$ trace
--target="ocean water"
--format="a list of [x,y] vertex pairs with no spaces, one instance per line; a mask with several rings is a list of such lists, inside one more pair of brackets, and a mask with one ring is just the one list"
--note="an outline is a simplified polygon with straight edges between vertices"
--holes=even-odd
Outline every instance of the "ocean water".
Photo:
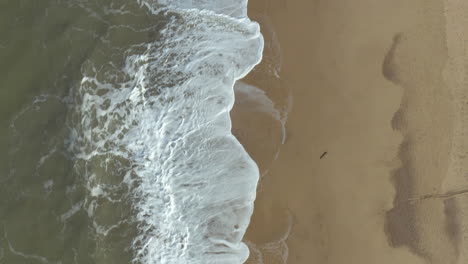
[[261,60],[263,43],[258,24],[248,19],[246,11],[247,2],[242,0],[173,0],[146,1],[129,0],[48,0],[34,1],[0,0],[0,190],[0,264],[70,263],[152,263],[176,264],[243,263],[250,253],[242,240],[252,213],[259,173],[257,166],[231,132],[230,110],[234,102],[234,83],[248,73]]

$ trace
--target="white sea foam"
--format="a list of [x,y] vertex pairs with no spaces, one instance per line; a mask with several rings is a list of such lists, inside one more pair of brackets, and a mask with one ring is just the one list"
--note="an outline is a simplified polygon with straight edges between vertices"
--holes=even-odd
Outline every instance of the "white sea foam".
[[247,0],[158,0],[157,2],[160,4],[172,7],[184,9],[210,10],[218,14],[222,14],[227,15],[232,17],[241,18],[247,17]]
[[[168,9],[147,1],[143,3],[157,16],[164,16],[167,24],[158,31],[159,41],[134,44],[125,51],[121,67],[112,62],[106,63],[90,60],[83,67],[82,71],[84,76],[74,98],[74,112],[70,127],[70,148],[78,159],[88,161],[102,157],[126,160],[130,164],[122,182],[129,188],[138,229],[132,247],[135,253],[134,263],[153,264],[210,264],[242,264],[248,256],[248,248],[241,242],[252,213],[258,178],[258,168],[241,145],[231,133],[231,124],[229,114],[234,99],[233,88],[235,81],[246,75],[261,59],[263,41],[258,25],[246,18],[246,1],[162,1],[158,4],[171,5]],[[89,185],[91,196],[101,196],[109,192],[104,185],[95,186]],[[95,206],[90,206],[87,213],[90,217],[94,215]]]

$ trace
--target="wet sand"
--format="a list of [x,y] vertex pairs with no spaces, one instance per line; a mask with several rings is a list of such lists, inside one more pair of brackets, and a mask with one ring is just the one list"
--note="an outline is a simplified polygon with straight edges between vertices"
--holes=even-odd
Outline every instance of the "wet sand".
[[250,16],[261,23],[266,38],[265,61],[247,77],[246,82],[263,89],[279,109],[286,110],[290,107],[286,124],[286,141],[282,144],[281,125],[270,116],[250,112],[245,100],[238,100],[232,113],[234,132],[258,164],[263,174],[259,186],[254,215],[245,239],[251,247],[251,257],[247,263],[262,263],[314,264],[419,263],[453,264],[468,263],[468,96],[466,44],[468,40],[468,3],[454,0],[377,1],[367,0],[341,1],[316,1],[250,0]]

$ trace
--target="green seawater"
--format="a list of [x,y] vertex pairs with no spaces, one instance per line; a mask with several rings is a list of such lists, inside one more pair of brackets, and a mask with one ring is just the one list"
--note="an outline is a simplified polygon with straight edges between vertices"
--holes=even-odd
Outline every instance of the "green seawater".
[[[0,264],[52,264],[131,263],[133,255],[130,246],[135,235],[136,225],[125,222],[133,213],[126,196],[129,191],[119,185],[125,166],[131,166],[124,160],[103,156],[84,163],[77,160],[69,150],[70,124],[76,121],[74,114],[70,112],[70,104],[76,103],[75,94],[85,71],[89,70],[91,64],[95,67],[104,67],[109,60],[116,65],[122,64],[126,47],[134,43],[149,42],[157,37],[157,32],[154,28],[160,21],[146,9],[131,1],[91,0],[76,1],[42,0],[38,1],[14,0],[0,0],[0,255]],[[114,187],[112,197],[90,196],[90,189],[101,184]],[[89,171],[93,171],[93,177],[84,177]]]

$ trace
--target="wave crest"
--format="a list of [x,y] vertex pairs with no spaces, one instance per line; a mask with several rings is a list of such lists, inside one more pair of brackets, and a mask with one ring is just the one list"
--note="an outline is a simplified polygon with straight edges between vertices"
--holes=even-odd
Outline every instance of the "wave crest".
[[[131,200],[134,215],[131,220],[137,228],[132,247],[135,252],[134,263],[243,263],[248,256],[248,248],[241,242],[252,213],[258,177],[258,168],[231,132],[230,110],[234,99],[233,88],[235,81],[246,75],[261,59],[263,40],[257,24],[244,17],[246,3],[219,11],[217,3],[211,11],[185,8],[205,8],[210,2],[181,1],[180,9],[156,6],[145,2],[155,20],[164,22],[150,27],[137,29],[124,26],[111,27],[102,44],[82,67],[83,78],[73,97],[73,107],[69,120],[70,133],[69,147],[80,162],[105,164],[96,171],[87,171],[88,177],[99,184],[88,185],[91,196],[105,195],[101,181],[95,177],[113,177],[117,167],[125,199]],[[135,38],[131,43],[121,42],[121,46],[115,46],[116,41],[121,39],[122,31],[135,33]],[[100,206],[94,204],[89,214],[94,215]],[[158,4],[173,4],[166,0]]]

